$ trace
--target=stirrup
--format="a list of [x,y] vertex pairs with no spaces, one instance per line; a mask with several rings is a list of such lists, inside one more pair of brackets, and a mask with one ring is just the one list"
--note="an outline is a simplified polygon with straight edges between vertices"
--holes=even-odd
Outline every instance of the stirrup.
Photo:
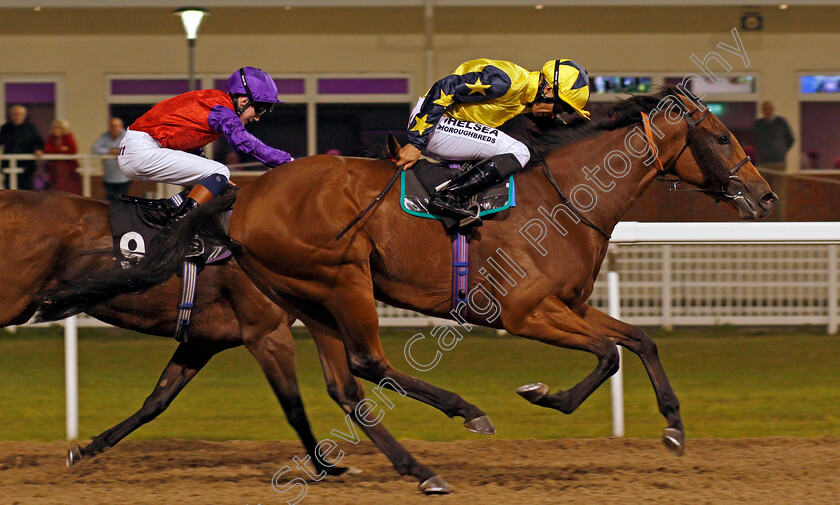
[[470,226],[480,226],[482,222],[480,215],[481,209],[480,205],[476,201],[469,206],[467,210],[475,209],[475,214],[464,218],[459,222],[459,227],[466,228]]
[[191,242],[188,250],[186,254],[185,253],[185,258],[190,259],[202,256],[205,251],[205,247],[204,240],[196,236]]
[[458,220],[467,219],[472,217],[472,214],[468,211],[440,199],[433,198],[429,201],[428,208],[428,212]]

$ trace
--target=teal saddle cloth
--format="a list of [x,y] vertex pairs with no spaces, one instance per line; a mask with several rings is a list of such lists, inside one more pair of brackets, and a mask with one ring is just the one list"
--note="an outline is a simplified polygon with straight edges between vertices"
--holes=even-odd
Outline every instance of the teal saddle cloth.
[[[462,173],[462,163],[432,163],[421,159],[411,170],[403,171],[401,175],[400,186],[400,203],[403,210],[407,213],[414,216],[431,219],[445,220],[444,218],[433,214],[428,211],[428,204],[435,187],[453,178]],[[477,195],[477,203],[480,208],[479,216],[482,217],[503,211],[515,205],[515,192],[513,176]]]

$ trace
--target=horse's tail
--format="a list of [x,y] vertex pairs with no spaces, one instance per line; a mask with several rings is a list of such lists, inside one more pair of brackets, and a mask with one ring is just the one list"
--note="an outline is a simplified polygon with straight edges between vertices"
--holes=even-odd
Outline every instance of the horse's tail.
[[138,293],[165,282],[175,274],[181,266],[195,236],[200,233],[211,243],[225,245],[236,254],[241,251],[241,246],[230,238],[214,217],[232,206],[236,198],[236,192],[230,192],[197,207],[174,225],[162,239],[153,241],[145,255],[139,262],[128,268],[116,268],[88,273],[81,277],[67,280],[62,286],[39,297],[40,304],[36,319],[40,321],[50,321],[62,319],[84,311],[119,295],[130,293]]

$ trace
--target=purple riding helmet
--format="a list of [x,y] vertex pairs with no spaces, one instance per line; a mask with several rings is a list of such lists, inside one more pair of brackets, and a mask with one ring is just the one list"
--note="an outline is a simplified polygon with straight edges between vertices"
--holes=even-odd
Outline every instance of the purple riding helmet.
[[278,98],[278,90],[272,78],[262,70],[254,67],[242,67],[231,75],[226,82],[229,94],[233,96],[239,95],[246,96],[249,100],[249,104],[244,107],[238,107],[236,111],[238,115],[242,114],[247,107],[252,105],[258,117],[272,110],[275,104],[282,103]]

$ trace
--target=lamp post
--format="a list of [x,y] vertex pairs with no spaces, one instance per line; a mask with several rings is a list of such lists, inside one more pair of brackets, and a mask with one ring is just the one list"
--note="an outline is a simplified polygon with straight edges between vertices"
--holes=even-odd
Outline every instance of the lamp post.
[[196,7],[186,7],[175,10],[173,14],[180,16],[187,36],[188,44],[188,67],[189,91],[195,90],[194,48],[199,26],[204,16],[209,14],[209,11]]

